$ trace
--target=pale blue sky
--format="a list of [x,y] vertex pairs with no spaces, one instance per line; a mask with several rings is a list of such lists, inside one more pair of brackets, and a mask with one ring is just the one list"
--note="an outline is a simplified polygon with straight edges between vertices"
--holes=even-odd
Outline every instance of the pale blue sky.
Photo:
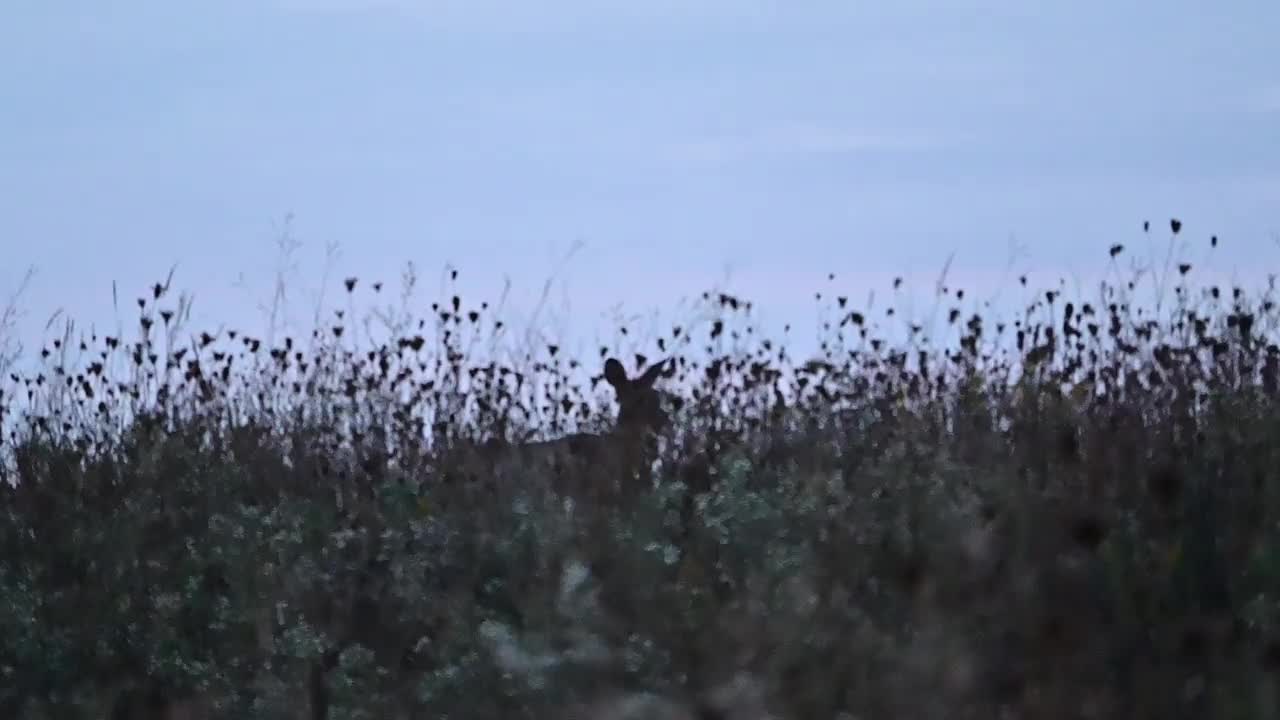
[[[59,306],[84,321],[109,319],[112,279],[131,297],[177,262],[176,285],[197,291],[197,320],[247,325],[259,322],[254,303],[270,292],[271,240],[286,212],[303,247],[296,289],[315,288],[326,243],[340,243],[343,253],[330,289],[347,273],[393,281],[407,260],[418,263],[429,302],[441,266],[452,261],[490,298],[508,274],[522,302],[557,271],[576,318],[593,323],[614,302],[645,311],[718,282],[806,320],[812,291],[830,270],[855,298],[900,272],[928,283],[952,250],[958,279],[990,292],[1008,262],[1011,237],[1027,251],[1020,264],[1044,279],[1099,270],[1113,241],[1143,249],[1140,221],[1149,217],[1165,242],[1168,216],[1181,216],[1198,260],[1211,232],[1224,238],[1216,268],[1255,274],[1280,266],[1280,6],[1274,0],[1032,3],[1003,0],[924,2],[701,0],[497,2],[493,0],[255,0],[111,2],[10,2],[0,23],[0,289],[12,288],[28,264],[40,270],[24,301],[27,337]],[[244,273],[249,290],[232,285]]]

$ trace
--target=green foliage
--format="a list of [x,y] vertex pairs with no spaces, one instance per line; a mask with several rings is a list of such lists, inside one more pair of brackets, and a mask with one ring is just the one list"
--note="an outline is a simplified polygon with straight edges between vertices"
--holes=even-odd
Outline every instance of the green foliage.
[[[1028,717],[1274,717],[1273,675],[1280,666],[1280,528],[1277,384],[1280,350],[1261,332],[1276,320],[1271,301],[1207,292],[1204,307],[1185,302],[1154,326],[1107,292],[1098,303],[1047,297],[1004,340],[969,319],[955,347],[892,349],[858,312],[829,327],[821,357],[796,366],[772,342],[754,338],[747,303],[722,295],[708,340],[741,339],[732,352],[700,357],[684,329],[663,340],[664,352],[683,352],[670,392],[685,398],[647,456],[619,432],[523,446],[531,430],[599,427],[605,414],[561,353],[530,354],[530,367],[507,367],[468,356],[490,319],[455,299],[436,307],[436,340],[405,334],[357,351],[335,329],[304,344],[208,334],[192,347],[102,338],[103,353],[81,367],[53,365],[17,382],[38,400],[4,410],[20,425],[5,448],[11,481],[0,492],[0,713],[95,717],[137,688],[171,702],[200,700],[225,717],[299,718],[621,716],[623,704],[695,708],[733,718],[778,717],[989,717],[1006,710]],[[161,292],[142,304],[144,319],[164,303]]]

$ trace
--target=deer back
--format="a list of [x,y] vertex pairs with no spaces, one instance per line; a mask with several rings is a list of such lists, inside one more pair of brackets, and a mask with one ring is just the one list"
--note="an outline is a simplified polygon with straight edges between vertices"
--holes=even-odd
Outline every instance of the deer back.
[[655,456],[657,435],[671,422],[666,407],[670,397],[655,387],[658,379],[671,376],[674,363],[669,360],[656,362],[636,377],[630,377],[619,360],[610,357],[604,364],[603,379],[613,388],[619,407],[617,420],[607,431],[596,433],[576,433],[549,440],[509,444],[505,443],[491,445],[485,452],[496,475],[523,483],[545,481],[556,494],[593,502],[626,496],[644,488],[650,479],[649,466]]

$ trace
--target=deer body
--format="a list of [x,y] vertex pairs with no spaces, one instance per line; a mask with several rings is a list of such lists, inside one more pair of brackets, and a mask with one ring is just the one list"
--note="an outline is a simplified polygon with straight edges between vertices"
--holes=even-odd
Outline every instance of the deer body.
[[604,378],[614,390],[619,404],[619,414],[615,426],[603,433],[577,433],[550,440],[492,446],[484,451],[496,475],[501,478],[548,481],[553,492],[573,499],[594,502],[630,495],[644,488],[649,479],[649,464],[655,456],[656,434],[667,426],[670,418],[663,406],[665,394],[655,388],[658,378],[670,376],[673,365],[670,360],[655,362],[636,378],[629,377],[620,361],[610,357],[604,364]]

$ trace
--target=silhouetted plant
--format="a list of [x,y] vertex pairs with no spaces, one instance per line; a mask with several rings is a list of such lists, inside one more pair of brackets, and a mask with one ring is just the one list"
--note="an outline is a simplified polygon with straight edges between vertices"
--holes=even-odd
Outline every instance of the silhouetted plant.
[[[852,307],[846,295],[819,292],[819,351],[802,359],[758,329],[750,302],[721,292],[704,295],[705,322],[683,322],[644,345],[627,333],[588,362],[544,342],[514,347],[491,307],[468,304],[450,288],[425,318],[379,310],[385,333],[336,311],[307,338],[186,331],[187,302],[159,282],[138,299],[136,338],[62,334],[5,387],[5,484],[0,485],[0,710],[8,717],[502,717],[974,717],[1273,717],[1280,620],[1276,482],[1280,361],[1272,294],[1190,286],[1191,265],[1177,262],[1172,306],[1138,307],[1133,282],[1107,283],[1094,298],[1046,290],[1013,320],[974,312],[963,290],[939,285],[942,332],[898,313]],[[350,296],[383,290],[352,276],[341,283]]]

